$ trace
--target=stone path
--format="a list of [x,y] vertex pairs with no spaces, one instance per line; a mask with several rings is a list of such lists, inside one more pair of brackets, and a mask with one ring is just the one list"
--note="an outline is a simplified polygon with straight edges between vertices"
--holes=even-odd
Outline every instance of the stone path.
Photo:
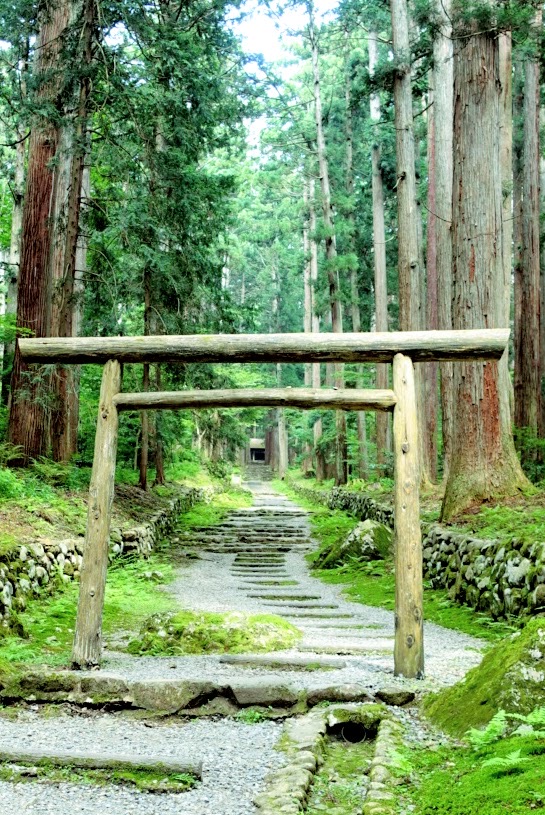
[[[480,660],[480,642],[462,634],[426,624],[426,679],[419,682],[393,676],[393,613],[357,604],[342,598],[342,587],[325,585],[310,575],[304,555],[313,548],[306,512],[259,480],[247,483],[254,495],[253,507],[232,512],[220,526],[192,531],[180,545],[198,548],[199,558],[188,562],[171,588],[183,608],[210,611],[243,611],[280,614],[304,633],[298,647],[268,655],[157,657],[136,657],[111,651],[106,654],[104,669],[88,675],[89,681],[137,688],[140,695],[154,687],[171,687],[189,680],[203,688],[221,690],[242,705],[294,702],[304,694],[312,705],[324,699],[383,698],[383,690],[436,688],[456,681]],[[111,787],[104,790],[92,789],[80,799],[77,785],[61,784],[39,791],[39,785],[0,783],[0,806],[34,815],[41,813],[101,815],[124,815],[128,812],[145,815],[255,815],[252,801],[262,786],[265,775],[286,759],[273,748],[283,730],[277,722],[248,724],[232,719],[183,721],[171,719],[151,724],[102,713],[46,719],[29,709],[17,722],[0,718],[0,749],[16,742],[21,749],[37,749],[47,746],[129,753],[156,758],[161,756],[204,760],[203,784],[180,796],[166,794],[156,797]]]

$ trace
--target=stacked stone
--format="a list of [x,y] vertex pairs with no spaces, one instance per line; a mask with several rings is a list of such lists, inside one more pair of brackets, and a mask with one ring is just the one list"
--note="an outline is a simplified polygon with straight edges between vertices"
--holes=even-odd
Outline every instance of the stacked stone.
[[302,497],[315,502],[321,503],[331,509],[339,509],[350,513],[360,520],[374,520],[393,528],[394,521],[392,508],[381,504],[367,495],[350,491],[341,487],[336,487],[327,492],[305,487],[289,479],[288,484],[294,491]]
[[[67,582],[79,579],[84,543],[83,537],[54,541],[44,540],[28,543],[3,554],[0,558],[0,628],[10,628],[14,621],[14,613],[26,608],[27,598],[41,594],[54,578]],[[180,514],[187,511],[196,503],[206,498],[204,491],[199,489],[187,489],[171,500],[166,508],[155,512],[145,524],[129,529],[112,528],[110,536],[110,556],[114,557],[132,552],[139,557],[148,557],[158,541],[172,531]]]
[[532,544],[514,538],[508,543],[492,540],[480,540],[436,526],[430,529],[424,541],[423,553],[424,571],[433,588],[443,587],[448,589],[451,599],[488,613],[497,618],[513,614],[534,613],[545,610],[545,543],[537,542]]

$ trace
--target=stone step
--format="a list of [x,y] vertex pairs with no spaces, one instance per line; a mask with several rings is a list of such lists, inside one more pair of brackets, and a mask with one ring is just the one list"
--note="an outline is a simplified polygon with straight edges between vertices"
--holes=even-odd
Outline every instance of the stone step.
[[295,619],[323,619],[332,620],[353,618],[354,614],[341,612],[337,613],[331,612],[325,613],[301,611],[302,612],[291,612],[285,616]]
[[248,597],[253,599],[274,600],[320,600],[320,595],[311,595],[302,593],[300,594],[268,594],[248,593]]
[[257,667],[268,667],[273,668],[276,666],[292,667],[295,669],[302,668],[306,668],[311,664],[316,664],[318,668],[341,669],[345,668],[348,664],[343,660],[320,657],[314,659],[302,657],[270,654],[266,655],[238,654],[234,655],[229,654],[220,656],[219,663],[238,665],[249,665]]
[[270,601],[265,604],[269,607],[276,607],[286,609],[337,609],[340,607],[336,604],[313,602],[296,602],[288,601],[284,602]]

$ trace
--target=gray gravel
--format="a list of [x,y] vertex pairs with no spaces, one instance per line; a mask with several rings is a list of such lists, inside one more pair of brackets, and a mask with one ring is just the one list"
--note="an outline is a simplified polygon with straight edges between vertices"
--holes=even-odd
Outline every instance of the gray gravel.
[[36,713],[24,712],[17,721],[0,720],[0,746],[34,747],[130,753],[135,756],[191,758],[202,758],[204,763],[203,780],[194,790],[181,794],[147,794],[116,787],[103,788],[66,783],[50,786],[38,782],[14,784],[0,781],[0,811],[60,815],[98,815],[105,812],[115,815],[252,815],[257,811],[251,802],[268,771],[284,763],[283,754],[273,749],[282,731],[282,725],[272,722],[245,724],[231,720],[213,721],[197,720],[184,724],[171,722],[150,726],[110,714],[45,719]]
[[[248,725],[232,720],[195,720],[188,723],[173,721],[150,725],[113,714],[95,714],[46,719],[29,710],[16,721],[0,719],[0,746],[69,748],[157,757],[200,758],[204,761],[204,780],[195,790],[182,794],[145,794],[112,787],[101,788],[64,784],[49,786],[37,782],[14,785],[0,781],[0,810],[40,815],[103,815],[254,815],[253,797],[260,791],[265,774],[284,763],[283,754],[274,749],[283,727],[273,722]],[[348,618],[328,619],[328,609],[319,610],[323,620],[297,616],[305,609],[286,609],[281,612],[305,633],[299,648],[277,653],[289,656],[308,656],[309,663],[326,650],[366,650],[344,656],[346,668],[312,672],[282,671],[222,664],[216,656],[158,657],[135,657],[107,651],[103,669],[108,672],[122,673],[132,679],[207,679],[226,684],[256,677],[300,689],[310,689],[358,682],[373,692],[386,685],[398,685],[417,690],[432,689],[454,683],[481,659],[482,641],[429,624],[425,625],[426,679],[421,681],[393,678],[393,612],[355,604],[342,597],[342,587],[323,584],[310,576],[304,557],[305,546],[299,547],[285,555],[285,571],[298,585],[277,590],[318,595],[321,602],[334,604],[331,614],[350,614]],[[248,577],[232,573],[235,555],[208,552],[182,569],[171,588],[184,609],[280,613],[281,609],[247,595],[261,590],[247,585]],[[253,484],[256,508],[234,514],[234,523],[268,506],[276,512],[293,512],[295,506],[283,497],[272,495],[267,485]],[[290,516],[304,537],[309,533],[305,515]]]

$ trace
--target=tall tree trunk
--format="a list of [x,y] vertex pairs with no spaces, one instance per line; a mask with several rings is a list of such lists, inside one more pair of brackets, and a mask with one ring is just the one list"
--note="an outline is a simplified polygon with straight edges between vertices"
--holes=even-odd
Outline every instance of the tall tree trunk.
[[[141,441],[140,456],[139,479],[139,485],[142,490],[148,490],[148,482],[149,444],[150,438],[149,415],[148,411],[141,411]],[[148,267],[145,268],[143,281],[144,301],[144,336],[150,336],[151,312],[151,273]],[[142,391],[149,391],[150,387],[150,367],[149,363],[143,363]]]
[[[428,193],[427,206],[428,210],[426,260],[426,299],[427,329],[432,330],[438,328],[437,248],[437,216],[436,212],[437,202],[435,124],[433,73],[430,78],[428,121]],[[438,363],[432,362],[427,364],[424,378],[425,392],[424,408],[425,412],[427,453],[426,454],[429,470],[429,476],[432,482],[437,482],[437,423],[439,411],[438,386]]]
[[[15,318],[17,311],[17,298],[23,211],[25,177],[26,139],[22,124],[16,130],[17,143],[15,149],[14,174],[12,189],[12,216],[10,238],[10,246],[7,267],[4,277],[6,311],[6,315]],[[10,393],[10,382],[15,350],[15,341],[4,343],[2,366],[2,404],[8,404]],[[22,95],[26,96],[26,76],[28,69],[28,40],[25,55],[21,70],[21,81]]]
[[[285,409],[279,409],[276,411],[277,417],[278,451],[278,477],[283,481],[285,477],[288,469],[288,438],[285,413]],[[282,367],[279,362],[277,365],[277,383],[278,387],[282,387]]]
[[[316,302],[316,289],[318,277],[318,246],[316,236],[317,222],[315,200],[315,179],[311,176],[309,180],[309,219],[310,283],[312,299],[311,308],[311,329],[313,333],[320,333],[320,320],[317,313]],[[325,477],[325,462],[323,452],[320,446],[320,442],[322,435],[322,419],[320,418],[315,421],[313,428],[313,440],[315,463],[315,474],[317,482],[323,481]],[[321,388],[321,366],[319,362],[312,364],[312,387],[317,389]]]
[[[495,34],[476,34],[455,39],[454,56],[453,295],[453,325],[454,329],[502,327],[505,303],[502,242],[502,179],[498,133],[500,94],[498,41]],[[470,506],[492,497],[513,494],[526,483],[515,452],[509,420],[502,408],[499,390],[498,362],[457,362],[454,367],[455,405],[452,457],[442,510],[442,519],[449,519]]]
[[396,145],[398,226],[399,325],[401,330],[416,330],[420,328],[420,277],[416,197],[415,153],[412,102],[411,75],[408,17],[406,0],[391,0],[392,31],[396,71],[394,79],[394,93]]
[[[162,432],[162,411],[154,411],[155,417],[155,466],[156,472],[154,486],[160,485],[162,486],[166,484],[166,479],[164,465],[164,448]],[[155,368],[155,387],[156,391],[162,391],[161,365],[158,363]]]
[[[349,238],[349,248],[351,256],[350,275],[352,331],[361,332],[361,320],[358,284],[358,267],[355,240],[356,234],[356,226],[354,214],[354,171],[353,148],[353,115],[351,93],[351,82],[348,67],[348,53],[346,56],[345,81],[346,123],[345,129],[346,137],[346,174],[347,218]],[[364,480],[368,477],[368,465],[366,419],[365,412],[358,411],[356,415],[358,448],[356,468],[357,475]],[[364,387],[364,373],[362,364],[356,367],[356,385],[359,389]]]
[[[437,290],[438,294],[437,307],[438,328],[447,330],[452,328],[452,190],[453,168],[453,53],[452,27],[450,19],[451,7],[450,0],[440,0],[435,7],[440,20],[440,26],[436,34],[433,47],[434,64],[433,73],[434,96],[433,105],[435,173],[435,209],[434,228],[436,252]],[[450,461],[454,404],[453,375],[453,363],[440,363],[441,391],[441,405],[443,456],[443,476],[447,477]]]
[[[539,240],[540,218],[539,181],[539,103],[540,99],[539,64],[536,59],[528,59],[525,64],[523,114],[522,211],[522,226],[521,230],[522,246],[520,289],[521,296],[519,318],[515,331],[515,427],[529,429],[533,437],[537,435],[541,419],[540,330],[540,261]],[[522,445],[521,452],[523,462],[535,458],[535,452]]]
[[[386,247],[384,217],[384,199],[381,166],[381,149],[378,140],[378,124],[380,120],[380,99],[378,94],[374,93],[370,97],[370,108],[371,120],[375,127],[373,143],[371,149],[372,183],[373,229],[374,282],[375,302],[375,331],[380,332],[388,331],[387,275],[386,266]],[[388,415],[376,412],[376,459],[378,474],[383,476],[385,472],[386,454],[391,448]],[[369,74],[373,77],[378,59],[377,34],[370,30],[368,37],[369,65]],[[387,389],[389,385],[389,366],[385,364],[376,364],[376,388]]]
[[[312,333],[312,317],[313,297],[311,273],[310,234],[309,236],[310,224],[309,193],[309,180],[304,176],[303,181],[304,220],[303,221],[303,244],[304,266],[303,282],[304,292],[304,333]],[[309,441],[304,442],[303,458],[301,467],[304,474],[308,474],[312,469],[312,446]],[[312,387],[312,363],[306,363],[304,370],[304,381],[305,387]]]
[[[92,60],[92,45],[94,30],[94,0],[72,3],[70,28],[81,28],[78,57],[86,70],[73,95],[74,109],[66,108],[63,123],[60,130],[54,179],[51,224],[51,275],[53,291],[50,335],[68,337],[73,335],[74,315],[77,307],[75,295],[76,261],[84,168],[88,145],[87,134],[88,106],[91,84],[88,70]],[[51,421],[51,437],[53,458],[57,461],[67,462],[75,454],[77,447],[77,420],[78,402],[76,388],[76,373],[72,367],[57,366],[52,379],[53,407]],[[74,410],[77,416],[71,415]]]
[[[317,150],[321,185],[323,217],[326,236],[325,241],[327,274],[332,327],[333,333],[343,333],[341,297],[337,265],[337,253],[331,201],[329,170],[324,132],[320,83],[319,52],[313,21],[311,16],[309,31],[312,53],[314,96],[315,103],[314,107],[317,138]],[[336,411],[335,478],[336,485],[346,484],[347,480],[346,425],[346,417],[343,411]],[[335,364],[335,386],[341,389],[344,385],[343,364]]]
[[522,318],[521,312],[522,300],[522,229],[523,151],[523,93],[524,83],[523,68],[521,60],[517,59],[514,64],[513,119],[513,149],[512,162],[513,184],[513,247],[514,253],[513,260],[514,282],[513,292],[514,302],[514,332],[515,344]]
[[[36,337],[48,336],[49,330],[51,283],[49,272],[51,203],[53,186],[54,161],[58,143],[58,133],[56,127],[44,117],[34,121],[30,138],[23,215],[17,313],[17,328],[30,329]],[[48,418],[46,406],[46,381],[27,365],[16,350],[11,384],[12,396],[9,421],[9,441],[21,449],[16,463],[23,464],[46,453]],[[69,19],[69,5],[65,2],[46,4],[35,49],[35,63],[34,74],[38,87],[38,101],[56,104],[61,84],[58,68],[60,63],[64,37]]]
[[[511,318],[511,306],[513,262],[513,141],[512,38],[510,31],[499,35],[499,66],[501,87],[499,128],[500,132],[500,160],[502,172],[503,218],[503,265],[505,298],[504,305],[504,324],[509,326]],[[502,359],[499,367],[500,391],[505,402],[503,409],[509,412],[512,421],[514,414],[514,396],[513,385],[509,370],[509,358],[506,354]]]

